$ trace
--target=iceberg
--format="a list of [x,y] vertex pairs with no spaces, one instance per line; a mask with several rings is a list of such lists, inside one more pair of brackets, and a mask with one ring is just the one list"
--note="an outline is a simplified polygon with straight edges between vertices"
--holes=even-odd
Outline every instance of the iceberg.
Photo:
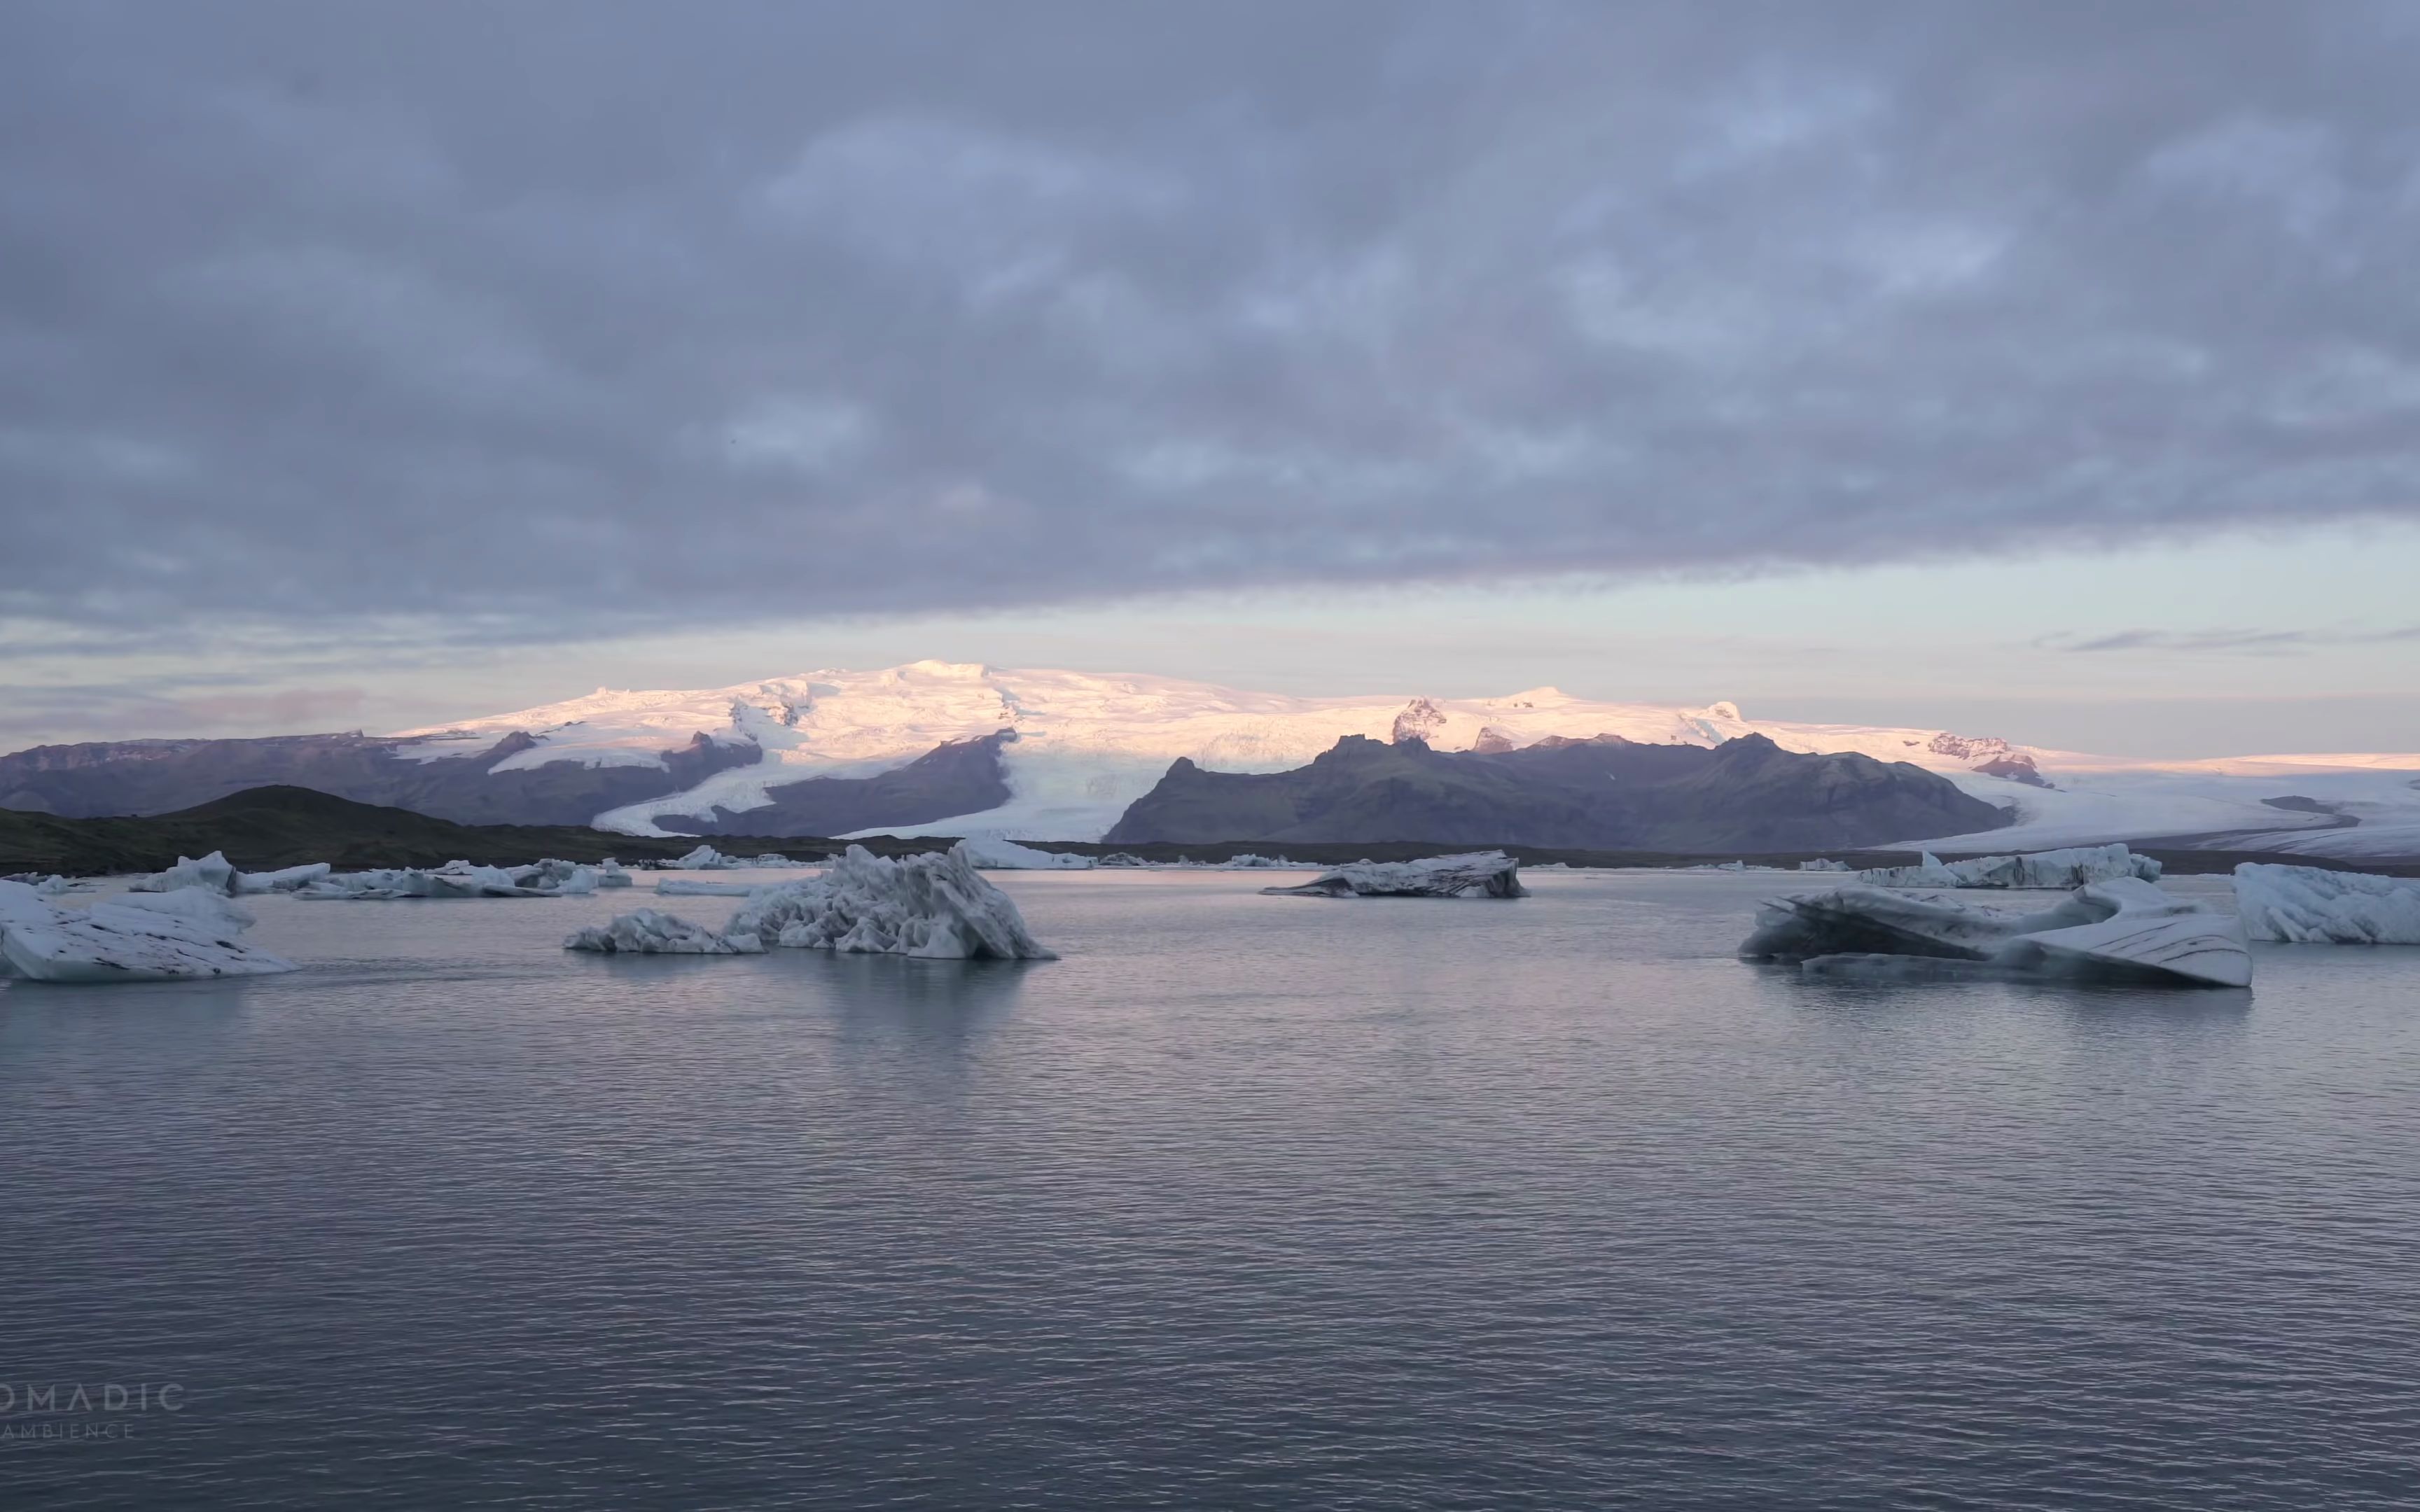
[[599,953],[651,953],[717,955],[763,953],[764,946],[755,934],[733,933],[719,933],[672,915],[646,908],[618,916],[605,925],[584,927],[566,939],[564,949]]
[[853,844],[821,874],[759,890],[732,917],[725,934],[748,934],[786,947],[940,958],[1056,959],[1031,933],[1014,901],[980,875],[963,841],[946,853],[884,858]]
[[2420,945],[2420,881],[2282,864],[2244,863],[2234,869],[2234,887],[2240,913],[2252,938],[2268,942]]
[[387,901],[411,898],[447,899],[589,896],[604,883],[596,868],[549,857],[534,864],[512,868],[479,866],[457,859],[438,869],[382,869],[323,875],[295,889],[297,898],[324,901]]
[[333,868],[327,863],[313,863],[261,872],[242,872],[225,858],[222,851],[215,851],[199,859],[180,856],[174,866],[153,876],[139,878],[129,885],[137,893],[163,893],[199,887],[226,896],[294,891],[327,876]]
[[701,896],[749,897],[769,885],[739,882],[720,882],[677,878],[665,878],[658,881],[653,890],[658,896]]
[[1043,851],[998,838],[971,837],[958,842],[976,868],[986,870],[1085,870],[1094,868],[1097,862],[1091,856]]
[[1528,895],[1518,877],[1519,863],[1501,851],[1437,856],[1395,863],[1357,862],[1335,868],[1299,887],[1262,888],[1264,895],[1342,898],[1349,897],[1514,898]]
[[236,891],[244,894],[262,894],[293,892],[329,875],[333,869],[330,863],[320,862],[301,865],[262,872],[239,872],[236,876]]
[[190,858],[180,856],[174,866],[153,876],[138,879],[130,884],[131,889],[137,892],[168,892],[186,887],[202,887],[225,895],[232,895],[237,889],[237,870],[225,856],[222,851],[214,851],[205,857]]
[[667,864],[675,870],[764,870],[793,869],[815,865],[819,863],[799,861],[777,853],[765,853],[752,858],[724,856],[709,844],[702,844]]
[[1799,862],[1797,870],[1803,872],[1847,872],[1854,870],[1849,863],[1826,857],[1819,857]]
[[2055,907],[2024,913],[1862,885],[1771,900],[1761,908],[1756,927],[1739,949],[1743,960],[1800,963],[1810,975],[1909,975],[1901,957],[1977,964],[1994,974],[2024,978],[2219,987],[2248,986],[2252,964],[2242,922],[2199,901],[2180,899],[2137,877],[2122,877],[2081,886]]
[[597,867],[597,887],[609,888],[632,887],[633,883],[630,873],[614,858],[607,857]]
[[0,964],[8,973],[37,980],[76,983],[158,980],[280,973],[295,969],[295,964],[235,939],[252,917],[215,887],[205,886],[178,889],[157,896],[99,901],[86,909],[53,907],[30,886],[0,881]]
[[[2125,878],[2155,883],[2163,874],[2162,863],[2150,857],[2133,855],[2123,842],[2017,855],[1983,856],[1944,864],[1927,851],[1918,865],[1859,871],[1858,881],[1872,887],[1997,888],[2067,890],[2092,883]],[[1802,866],[1802,870],[1847,870],[1835,867]]]

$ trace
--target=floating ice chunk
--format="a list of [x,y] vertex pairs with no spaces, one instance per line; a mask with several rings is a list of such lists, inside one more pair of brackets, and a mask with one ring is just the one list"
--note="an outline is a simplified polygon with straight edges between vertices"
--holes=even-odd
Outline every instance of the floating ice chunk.
[[294,970],[294,964],[235,939],[251,917],[209,886],[138,900],[106,900],[85,909],[54,907],[25,885],[0,881],[0,962],[10,972],[29,979],[57,982],[102,982],[269,974]]
[[455,899],[548,896],[544,890],[521,885],[511,871],[456,860],[437,869],[381,869],[333,874],[298,889],[296,897],[310,900],[383,901],[407,898]]
[[333,869],[329,863],[319,862],[258,872],[238,872],[236,876],[236,891],[244,894],[292,892],[328,876]]
[[597,887],[605,888],[628,887],[633,885],[630,873],[615,858],[608,857],[597,867]]
[[1355,862],[1326,872],[1300,887],[1262,888],[1268,895],[1344,898],[1351,897],[1519,898],[1527,893],[1518,877],[1519,863],[1501,851],[1437,856],[1395,863]]
[[[2250,981],[2251,962],[2242,922],[2200,902],[2180,899],[2139,878],[2124,877],[2083,886],[2053,908],[2028,914],[1860,885],[1769,901],[1740,952],[1745,959],[1808,963],[1844,956],[1909,956],[1987,963],[2014,976],[2240,987]],[[1834,960],[1816,974],[1838,974],[1853,968]]]
[[747,954],[762,953],[765,948],[756,934],[741,933],[718,933],[675,916],[651,909],[642,909],[618,916],[605,925],[582,928],[566,938],[564,949],[601,953]]
[[980,875],[963,841],[945,854],[884,858],[853,844],[823,874],[763,889],[734,914],[726,933],[754,934],[785,947],[941,958],[1055,959],[1030,932],[1013,900]]
[[777,853],[765,853],[752,858],[724,856],[709,844],[701,844],[670,863],[671,868],[684,870],[759,870],[792,869],[818,864],[799,861]]
[[163,893],[132,893],[94,905],[137,910],[178,918],[205,928],[227,931],[241,931],[256,923],[256,918],[249,909],[209,887],[196,886]]
[[225,895],[232,895],[237,889],[237,871],[221,851],[215,851],[199,859],[179,856],[175,865],[154,876],[139,879],[130,884],[132,890],[141,892],[166,892],[195,886],[208,887]]
[[1797,870],[1804,872],[1847,872],[1854,870],[1849,863],[1826,857],[1819,857],[1799,862]]
[[1086,856],[1043,851],[1004,840],[986,837],[970,837],[959,842],[975,867],[985,870],[1091,870],[1097,864],[1094,858]]
[[2420,945],[2420,881],[2288,865],[2244,863],[2235,868],[2234,886],[2240,912],[2252,938],[2269,941],[2312,943]]
[[2154,858],[2133,855],[2122,842],[2098,846],[2067,848],[2028,854],[1978,857],[1945,864],[1926,852],[1919,866],[1867,870],[1858,873],[1859,881],[1869,886],[1899,887],[2070,889],[2092,883],[2125,878],[2155,883],[2163,873],[2162,864]]
[[701,896],[749,897],[767,887],[775,885],[737,882],[720,882],[675,878],[658,880],[653,890],[659,896]]

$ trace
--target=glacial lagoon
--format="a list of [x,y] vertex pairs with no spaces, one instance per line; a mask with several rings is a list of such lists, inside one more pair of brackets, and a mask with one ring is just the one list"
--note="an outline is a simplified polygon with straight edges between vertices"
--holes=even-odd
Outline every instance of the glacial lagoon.
[[[564,952],[563,936],[648,897],[354,903],[256,898],[254,941],[303,965],[290,976],[116,988],[0,985],[0,1271],[1,1504],[11,1506],[1865,1507],[2407,1507],[2420,1473],[2420,949],[2259,946],[2250,992],[1824,981],[1733,959],[1759,898],[1803,880],[1761,874],[1530,872],[1516,903],[1264,898],[1265,872],[996,874],[1061,961],[1017,964],[860,957],[604,958]],[[28,1391],[80,1385],[95,1411],[27,1412]],[[146,1392],[149,1410],[99,1411],[107,1385]],[[2224,899],[2225,878],[2180,878],[2172,890]],[[665,901],[718,923],[728,899]]]

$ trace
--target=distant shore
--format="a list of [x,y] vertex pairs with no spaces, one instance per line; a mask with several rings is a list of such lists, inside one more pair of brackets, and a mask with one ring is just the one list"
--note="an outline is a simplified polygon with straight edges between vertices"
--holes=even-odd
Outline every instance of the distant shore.
[[[27,872],[91,876],[163,871],[180,857],[223,851],[237,866],[256,871],[326,860],[340,869],[439,865],[454,858],[492,865],[524,864],[547,856],[591,863],[611,856],[629,863],[672,861],[704,842],[733,857],[772,853],[799,859],[816,859],[856,842],[885,856],[946,850],[953,838],[879,836],[853,842],[830,838],[700,836],[639,837],[580,826],[465,825],[396,809],[360,804],[299,787],[251,789],[179,812],[153,816],[75,819],[0,810],[0,875]],[[1361,859],[1399,860],[1474,849],[1503,849],[1529,867],[1677,869],[1731,862],[1792,869],[1815,852],[1697,854],[1545,848],[1464,841],[1406,841],[1378,843],[1309,843],[1257,841],[1118,845],[1073,841],[1024,841],[1035,849],[1099,857],[1123,855],[1152,862],[1223,862],[1247,854],[1273,856],[1311,867]],[[2178,849],[2153,844],[2133,847],[2160,860],[2171,874],[2223,873],[2243,861],[2264,861],[2404,876],[2420,875],[2420,856],[2355,864],[2326,857],[2224,850]],[[1918,859],[1917,849],[1826,852],[1830,858],[1856,867],[1904,865]]]

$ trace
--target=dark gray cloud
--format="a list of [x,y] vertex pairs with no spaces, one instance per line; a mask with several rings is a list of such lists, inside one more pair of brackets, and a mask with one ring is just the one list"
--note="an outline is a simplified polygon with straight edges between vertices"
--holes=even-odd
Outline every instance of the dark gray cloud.
[[2420,514],[2420,32],[2412,8],[2252,4],[1047,5],[205,4],[21,3],[0,9],[0,610],[169,623],[230,615],[489,613],[580,634],[604,618],[992,606],[1166,588],[1864,562],[2264,522]]
[[2302,653],[2323,647],[2379,645],[2420,640],[2420,625],[2386,629],[2277,629],[2228,628],[2185,631],[2133,628],[2101,635],[2049,637],[2037,643],[2047,649],[2089,653],[2125,651],[2211,653],[2237,655],[2278,655]]

